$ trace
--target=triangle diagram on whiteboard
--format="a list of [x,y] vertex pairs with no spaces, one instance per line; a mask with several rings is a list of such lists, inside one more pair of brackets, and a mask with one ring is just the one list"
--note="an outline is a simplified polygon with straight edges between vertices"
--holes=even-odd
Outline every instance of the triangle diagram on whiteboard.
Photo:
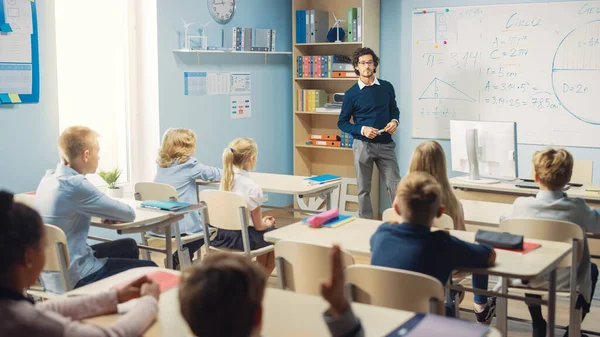
[[419,100],[462,100],[466,101],[477,102],[477,100],[471,97],[462,91],[458,89],[454,86],[436,77],[432,81],[427,87],[423,93],[419,98]]

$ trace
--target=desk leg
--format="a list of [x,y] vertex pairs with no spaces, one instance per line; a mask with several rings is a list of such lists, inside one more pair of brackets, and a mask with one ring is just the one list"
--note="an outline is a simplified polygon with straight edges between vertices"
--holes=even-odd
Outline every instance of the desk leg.
[[[498,296],[497,301],[497,314],[496,327],[500,332],[502,336],[508,336],[507,321],[507,302],[508,302],[507,298]],[[500,293],[506,295],[508,292],[508,278],[502,276],[501,281],[501,286]]]
[[181,235],[179,227],[178,222],[174,222],[173,225],[173,229],[175,233],[175,237],[176,241],[178,257],[179,258],[180,270],[184,270],[183,269],[191,264],[189,259],[189,255],[187,249],[184,249],[181,237]]
[[331,201],[332,194],[332,190],[329,190],[326,194],[326,209],[329,210],[331,209],[332,199]]
[[549,286],[548,295],[548,309],[547,332],[547,337],[555,337],[555,325],[556,303],[556,268],[550,274]]
[[173,262],[172,247],[171,230],[172,222],[165,227],[165,233],[166,253],[166,268],[169,269],[173,269]]

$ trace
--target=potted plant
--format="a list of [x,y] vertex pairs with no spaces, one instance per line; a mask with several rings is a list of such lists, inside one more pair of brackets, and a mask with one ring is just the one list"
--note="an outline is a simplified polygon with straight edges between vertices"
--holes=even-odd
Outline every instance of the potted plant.
[[108,184],[107,191],[107,195],[111,197],[118,198],[122,198],[124,193],[124,189],[116,185],[119,178],[122,172],[119,168],[115,168],[114,170],[110,171],[101,171],[97,174]]

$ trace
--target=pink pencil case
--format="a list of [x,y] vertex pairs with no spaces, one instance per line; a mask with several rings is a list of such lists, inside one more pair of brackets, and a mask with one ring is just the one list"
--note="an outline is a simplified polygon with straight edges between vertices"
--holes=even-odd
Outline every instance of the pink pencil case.
[[323,224],[330,220],[339,216],[339,212],[338,208],[334,208],[334,209],[329,210],[314,216],[308,218],[307,223],[312,227],[319,227]]

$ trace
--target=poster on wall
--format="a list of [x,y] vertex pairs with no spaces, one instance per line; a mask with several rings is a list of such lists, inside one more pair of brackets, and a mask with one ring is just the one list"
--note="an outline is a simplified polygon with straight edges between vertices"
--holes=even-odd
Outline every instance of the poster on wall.
[[210,95],[229,94],[231,85],[230,80],[230,73],[209,72],[207,78],[208,94]]
[[231,97],[230,114],[232,119],[251,118],[251,95],[232,95]]
[[231,94],[251,94],[251,75],[248,71],[244,73],[231,73]]
[[202,96],[207,95],[207,72],[184,72],[184,94],[187,96]]

